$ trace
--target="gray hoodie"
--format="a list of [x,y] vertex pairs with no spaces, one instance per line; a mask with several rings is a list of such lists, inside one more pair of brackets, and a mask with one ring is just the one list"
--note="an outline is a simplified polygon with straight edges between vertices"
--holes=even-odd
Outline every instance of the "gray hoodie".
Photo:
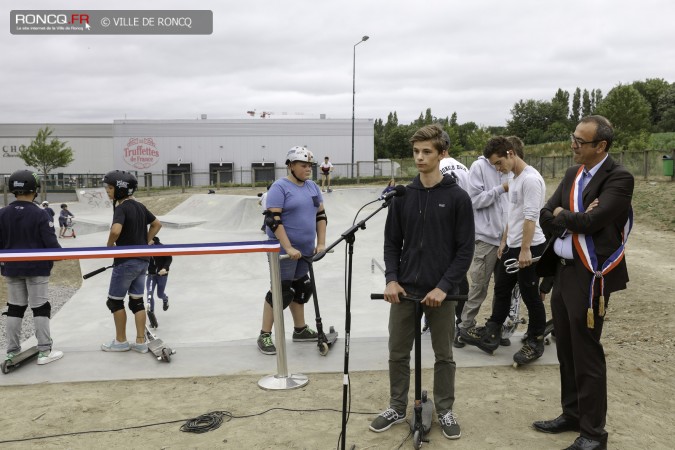
[[507,218],[508,206],[508,197],[502,185],[510,177],[496,170],[484,156],[480,156],[471,166],[469,171],[468,192],[472,202],[475,226],[475,240],[499,246]]

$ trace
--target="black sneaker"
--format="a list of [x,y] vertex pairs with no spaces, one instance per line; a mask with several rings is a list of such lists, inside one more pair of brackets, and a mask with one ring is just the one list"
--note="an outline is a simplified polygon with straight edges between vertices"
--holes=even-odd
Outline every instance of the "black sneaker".
[[520,350],[514,354],[513,358],[514,362],[520,365],[528,364],[542,356],[544,352],[543,336],[540,336],[533,339],[528,339]]
[[482,338],[486,329],[482,326],[475,326],[467,329],[459,327],[460,332],[460,336],[463,343],[468,343],[472,345],[476,345]]
[[461,348],[465,347],[466,344],[460,339],[460,328],[458,325],[455,329],[455,336],[453,342],[453,347],[456,348]]
[[292,337],[294,342],[300,342],[317,341],[318,337],[318,333],[310,328],[306,325],[300,332],[294,330]]
[[164,299],[163,300],[163,311],[167,311],[169,308],[169,298],[168,296]]
[[271,333],[261,333],[257,340],[257,344],[259,349],[263,354],[270,355],[276,355],[276,348],[272,340]]
[[457,419],[452,411],[449,411],[444,414],[439,414],[438,417],[439,423],[441,426],[444,436],[449,439],[459,439],[461,435],[459,423],[458,424]]
[[375,419],[373,421],[369,427],[370,430],[376,432],[383,432],[387,430],[392,426],[396,424],[401,423],[405,421],[405,413],[400,413],[396,411],[392,408],[388,408],[383,412]]

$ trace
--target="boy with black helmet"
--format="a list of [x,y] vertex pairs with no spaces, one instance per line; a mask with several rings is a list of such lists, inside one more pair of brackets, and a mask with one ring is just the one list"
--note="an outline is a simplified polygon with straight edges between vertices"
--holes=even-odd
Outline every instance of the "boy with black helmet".
[[[20,334],[23,316],[28,306],[32,309],[35,333],[39,353],[37,363],[43,365],[59,359],[63,356],[63,351],[53,350],[50,329],[51,306],[48,300],[48,281],[54,261],[16,261],[0,263],[0,272],[7,278],[8,302],[6,333],[8,343],[6,360],[10,361],[21,352]],[[37,174],[27,170],[13,172],[9,179],[9,190],[15,195],[16,200],[0,210],[0,249],[33,249],[60,248],[55,232],[53,221],[34,201],[39,191],[39,180]]]
[[[317,332],[307,326],[304,316],[304,305],[311,297],[311,283],[308,276],[309,266],[301,257],[324,251],[327,219],[320,189],[311,179],[313,158],[312,152],[303,147],[295,146],[288,151],[286,161],[289,175],[274,182],[269,190],[266,200],[265,222],[268,237],[278,239],[282,247],[281,254],[286,254],[290,257],[280,261],[283,307],[290,306],[294,323],[293,342],[317,341]],[[257,341],[259,350],[265,354],[277,354],[271,336],[273,322],[272,295],[269,290],[265,299],[261,331]]]
[[[113,315],[117,335],[111,342],[102,344],[101,350],[111,352],[120,352],[132,349],[141,353],[146,353],[148,349],[145,337],[146,312],[143,303],[146,274],[150,257],[134,257],[130,258],[115,258],[108,295],[107,305]],[[162,226],[159,220],[142,204],[136,201],[133,196],[138,183],[134,175],[124,171],[116,170],[107,173],[103,179],[108,196],[113,202],[113,220],[106,246],[123,245],[152,245],[154,237]],[[134,315],[136,330],[136,342],[128,343],[126,335],[127,316],[124,306],[124,299],[129,294],[129,308]]]

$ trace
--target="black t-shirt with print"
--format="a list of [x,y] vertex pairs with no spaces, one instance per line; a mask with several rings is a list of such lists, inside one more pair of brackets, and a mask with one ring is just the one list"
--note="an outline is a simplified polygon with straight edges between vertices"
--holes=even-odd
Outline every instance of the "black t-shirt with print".
[[[148,225],[153,222],[156,218],[143,204],[131,199],[129,199],[117,205],[115,208],[113,216],[113,224],[117,223],[122,225],[121,233],[116,242],[116,246],[137,245],[148,245]],[[114,262],[117,263],[130,258],[115,258]],[[136,258],[149,261],[149,257],[136,257]]]

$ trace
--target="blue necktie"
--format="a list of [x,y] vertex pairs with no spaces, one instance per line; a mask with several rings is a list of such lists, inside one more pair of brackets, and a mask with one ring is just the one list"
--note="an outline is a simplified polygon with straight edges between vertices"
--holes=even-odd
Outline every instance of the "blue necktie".
[[583,193],[583,191],[587,185],[591,178],[591,176],[589,172],[584,169],[582,173],[582,184],[581,189]]

